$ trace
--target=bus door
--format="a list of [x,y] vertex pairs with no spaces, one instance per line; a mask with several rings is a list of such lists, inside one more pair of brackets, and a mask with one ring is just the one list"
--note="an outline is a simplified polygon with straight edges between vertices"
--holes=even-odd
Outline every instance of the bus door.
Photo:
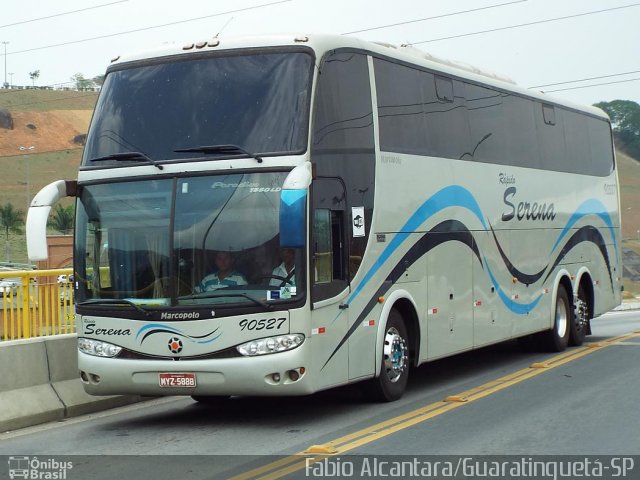
[[[427,294],[429,307],[427,325],[427,352],[428,358],[435,358],[469,349],[473,344],[472,264],[472,258],[473,252],[464,243],[444,238],[438,241],[439,245],[428,255],[427,268],[428,279],[427,284],[428,289]],[[451,236],[453,232],[440,232],[431,235],[440,235]]]
[[312,310],[311,316],[313,363],[317,369],[318,387],[321,388],[345,382],[348,378],[348,342],[346,337],[349,324],[349,312],[345,302],[349,292],[347,265],[348,251],[346,239],[346,193],[343,181],[338,178],[316,178],[312,184],[312,226],[310,260]]

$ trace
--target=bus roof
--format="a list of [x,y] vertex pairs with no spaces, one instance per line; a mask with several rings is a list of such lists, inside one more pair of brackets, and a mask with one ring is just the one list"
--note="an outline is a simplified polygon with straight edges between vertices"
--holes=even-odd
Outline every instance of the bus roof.
[[319,59],[328,51],[340,48],[351,48],[363,50],[402,61],[453,76],[532,98],[547,103],[551,103],[587,113],[608,120],[607,114],[597,107],[577,104],[518,86],[510,78],[480,69],[464,63],[437,57],[409,45],[397,45],[381,42],[372,42],[349,36],[326,34],[306,34],[285,33],[269,35],[257,35],[215,38],[179,45],[175,43],[167,44],[157,48],[119,56],[113,59],[109,68],[125,63],[169,56],[192,54],[196,52],[204,52],[250,48],[286,46],[306,46],[314,50]]

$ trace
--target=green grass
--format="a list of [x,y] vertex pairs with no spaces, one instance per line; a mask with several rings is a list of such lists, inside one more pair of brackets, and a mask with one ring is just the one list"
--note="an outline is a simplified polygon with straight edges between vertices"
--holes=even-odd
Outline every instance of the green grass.
[[[33,198],[42,187],[58,179],[67,180],[76,179],[80,161],[82,149],[71,149],[52,153],[33,154],[26,157],[6,157],[0,158],[0,204],[11,202],[15,209],[21,212],[25,221],[27,209],[27,170],[25,161],[29,161],[29,187],[30,197]],[[9,238],[9,254],[7,254],[6,236],[4,231],[0,231],[1,236],[0,249],[0,260],[22,263],[28,263],[26,247],[26,241],[24,233],[18,234],[10,233]],[[65,206],[73,203],[73,199],[62,199],[61,204]],[[52,231],[53,234],[59,234]]]
[[61,110],[93,110],[98,96],[98,92],[83,92],[59,90],[9,90],[5,91],[0,91],[0,108],[4,108],[12,111],[38,111]]

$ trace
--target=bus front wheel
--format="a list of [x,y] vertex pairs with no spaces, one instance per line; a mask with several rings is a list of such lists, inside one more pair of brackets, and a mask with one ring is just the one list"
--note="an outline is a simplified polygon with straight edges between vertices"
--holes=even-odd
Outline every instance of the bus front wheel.
[[370,381],[370,393],[375,400],[388,402],[398,400],[403,394],[407,385],[409,370],[409,340],[405,324],[401,315],[396,309],[391,310],[386,323],[382,346],[381,370],[379,376]]

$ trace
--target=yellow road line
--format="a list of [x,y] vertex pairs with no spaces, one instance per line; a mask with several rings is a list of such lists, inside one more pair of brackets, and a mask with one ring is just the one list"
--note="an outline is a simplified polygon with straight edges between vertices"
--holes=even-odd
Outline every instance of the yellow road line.
[[508,388],[523,381],[612,345],[640,336],[640,331],[611,338],[597,343],[591,343],[565,352],[549,359],[542,364],[533,364],[529,367],[512,373],[455,395],[449,396],[442,401],[436,402],[338,438],[319,446],[292,455],[233,477],[228,480],[246,480],[250,479],[275,480],[300,470],[311,464],[332,456],[342,454],[455,409]]

